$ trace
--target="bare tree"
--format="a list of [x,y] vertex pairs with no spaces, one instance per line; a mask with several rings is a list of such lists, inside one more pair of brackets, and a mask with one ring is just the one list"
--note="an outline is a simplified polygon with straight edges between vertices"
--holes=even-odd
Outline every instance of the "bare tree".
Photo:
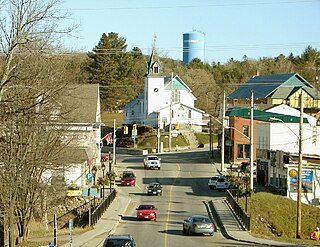
[[28,225],[33,215],[34,208],[39,202],[39,198],[42,189],[45,184],[43,177],[46,172],[64,169],[61,154],[64,144],[61,144],[59,136],[63,128],[57,128],[54,123],[56,114],[62,115],[62,111],[59,107],[59,97],[66,85],[64,74],[65,69],[59,62],[59,57],[53,54],[57,49],[54,45],[62,33],[66,34],[72,31],[73,27],[66,29],[59,29],[59,22],[68,17],[58,9],[59,0],[8,0],[0,2],[0,146],[0,182],[4,191],[0,196],[0,208],[4,215],[4,223],[8,232],[9,246],[15,246],[14,225],[16,225],[20,239],[27,239]]

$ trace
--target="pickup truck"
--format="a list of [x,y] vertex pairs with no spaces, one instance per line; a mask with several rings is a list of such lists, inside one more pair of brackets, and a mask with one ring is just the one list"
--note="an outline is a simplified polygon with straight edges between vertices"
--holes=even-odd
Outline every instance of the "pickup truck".
[[156,169],[160,170],[161,164],[161,158],[157,157],[159,156],[153,155],[149,155],[144,158],[144,168],[147,169]]

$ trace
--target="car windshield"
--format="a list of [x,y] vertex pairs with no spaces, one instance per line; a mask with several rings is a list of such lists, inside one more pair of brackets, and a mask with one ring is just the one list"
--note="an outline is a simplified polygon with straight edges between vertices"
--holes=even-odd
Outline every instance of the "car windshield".
[[133,178],[136,176],[132,173],[124,173],[123,176],[123,178]]
[[108,239],[104,245],[104,247],[132,247],[134,246],[131,240],[123,239]]
[[211,180],[217,180],[219,178],[217,177],[212,177]]
[[216,181],[219,182],[225,182],[227,180],[223,178],[220,178]]
[[153,157],[148,157],[148,160],[158,160],[158,157],[157,157],[151,156]]
[[203,218],[205,217],[201,218],[203,217],[199,218],[193,218],[193,222],[196,223],[211,223],[211,222],[209,218]]
[[147,187],[152,188],[159,188],[160,186],[160,184],[151,184]]
[[152,205],[140,205],[138,209],[139,210],[149,210],[154,209],[154,206]]

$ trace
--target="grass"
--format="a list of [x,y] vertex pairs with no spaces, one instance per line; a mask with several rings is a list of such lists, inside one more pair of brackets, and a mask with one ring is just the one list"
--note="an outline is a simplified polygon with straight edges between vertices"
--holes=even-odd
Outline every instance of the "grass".
[[[259,237],[280,241],[303,244],[320,246],[320,242],[318,241],[310,240],[310,234],[315,227],[320,225],[320,209],[313,206],[302,204],[301,239],[295,239],[296,227],[296,212],[297,202],[280,195],[274,194],[270,192],[259,192],[253,194],[252,197],[248,198],[248,212],[251,218],[251,233]],[[240,198],[239,202],[245,209],[245,198]]]
[[[157,136],[155,135],[149,135],[151,136],[146,136],[142,138],[139,138],[138,143],[138,148],[141,149],[156,149],[157,147]],[[188,144],[183,136],[179,135],[180,136],[174,137],[171,140],[171,144],[172,148],[175,148],[177,146],[181,147],[188,146]],[[160,140],[160,142],[163,142],[163,146],[164,148],[168,148],[169,146],[169,141],[168,134],[170,133],[161,133]]]

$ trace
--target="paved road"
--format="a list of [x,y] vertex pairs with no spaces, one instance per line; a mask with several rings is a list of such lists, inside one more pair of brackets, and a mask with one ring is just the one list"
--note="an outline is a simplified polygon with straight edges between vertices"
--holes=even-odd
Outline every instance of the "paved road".
[[[224,238],[220,232],[216,232],[213,237],[207,236],[184,236],[182,233],[182,222],[190,215],[195,214],[208,215],[205,203],[206,201],[221,197],[225,197],[225,192],[212,191],[208,189],[207,183],[210,176],[215,175],[215,170],[212,164],[208,162],[207,152],[186,152],[182,153],[176,153],[159,155],[162,159],[162,165],[161,170],[143,170],[143,156],[118,156],[118,170],[133,170],[137,175],[137,187],[120,187],[120,193],[125,193],[131,200],[114,234],[131,234],[139,247],[160,246],[168,247],[183,246],[187,247],[196,246],[216,246],[255,246],[251,243],[238,242]],[[156,222],[152,221],[136,221],[135,216],[136,212],[135,208],[142,203],[150,203],[155,204],[158,209],[158,218]],[[151,182],[160,182],[163,186],[163,196],[146,196],[146,186]]]

